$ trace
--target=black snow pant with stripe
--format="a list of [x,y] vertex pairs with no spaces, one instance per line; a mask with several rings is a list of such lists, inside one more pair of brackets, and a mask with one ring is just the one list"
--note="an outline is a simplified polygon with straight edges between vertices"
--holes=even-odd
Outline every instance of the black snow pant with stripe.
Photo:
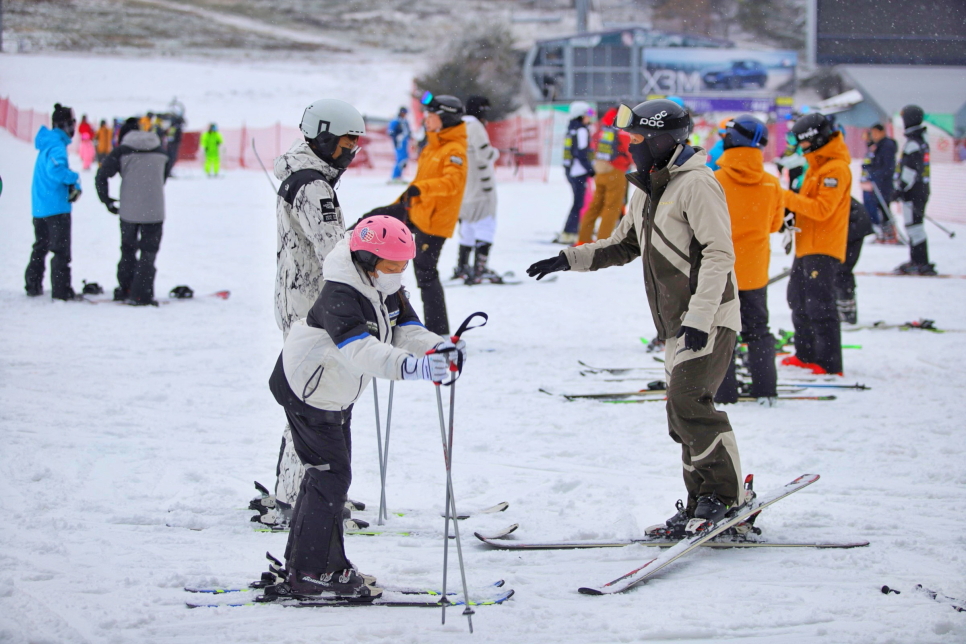
[[742,500],[742,482],[740,461],[736,441],[727,414],[715,408],[713,399],[726,374],[731,363],[736,341],[736,331],[723,327],[715,327],[710,332],[707,346],[698,352],[684,349],[684,338],[671,337],[666,340],[665,365],[668,384],[666,409],[670,436],[682,446],[683,477],[688,493],[687,507],[689,514],[694,510],[699,497],[714,494],[727,505],[733,505]]
[[787,300],[792,313],[796,355],[802,362],[818,364],[828,373],[837,374],[843,371],[841,343],[841,329],[836,302],[835,283],[842,264],[836,257],[817,254],[794,258],[787,290]]
[[343,510],[351,480],[351,435],[350,430],[351,408],[342,412],[320,412],[311,418],[286,410],[295,450],[305,467],[305,471],[294,508],[285,555],[287,570],[317,574],[340,571],[351,567],[344,548]]

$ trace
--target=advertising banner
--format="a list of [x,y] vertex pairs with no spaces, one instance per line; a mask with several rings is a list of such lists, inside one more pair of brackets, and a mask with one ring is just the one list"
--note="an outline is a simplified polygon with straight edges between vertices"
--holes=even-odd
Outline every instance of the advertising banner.
[[780,94],[791,94],[794,90],[797,53],[790,50],[758,50],[715,48],[673,48],[646,48],[642,51],[643,61],[643,94],[680,95],[718,93],[745,96],[774,96]]

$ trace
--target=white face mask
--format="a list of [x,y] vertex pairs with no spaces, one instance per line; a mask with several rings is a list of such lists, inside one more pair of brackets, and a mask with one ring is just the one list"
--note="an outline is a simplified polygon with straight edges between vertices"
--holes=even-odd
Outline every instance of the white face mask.
[[374,287],[380,292],[384,294],[391,294],[397,292],[401,287],[403,273],[392,273],[388,274],[378,271],[374,280]]

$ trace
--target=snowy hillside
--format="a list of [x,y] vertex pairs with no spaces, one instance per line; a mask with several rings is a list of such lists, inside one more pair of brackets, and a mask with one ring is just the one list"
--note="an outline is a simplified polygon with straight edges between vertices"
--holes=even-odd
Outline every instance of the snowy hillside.
[[[453,326],[475,310],[490,313],[490,324],[466,335],[470,359],[457,389],[454,483],[460,507],[470,509],[508,500],[508,511],[461,524],[469,581],[477,586],[503,578],[517,594],[504,605],[477,609],[475,642],[576,644],[643,641],[856,642],[966,642],[966,617],[912,589],[918,583],[955,597],[966,598],[966,476],[962,402],[966,371],[966,279],[858,277],[859,322],[933,320],[949,333],[868,329],[845,334],[845,382],[868,384],[870,391],[841,391],[832,402],[786,401],[772,409],[744,403],[729,407],[745,472],[754,472],[759,492],[776,488],[805,472],[820,473],[821,481],[763,512],[757,524],[772,541],[869,540],[870,547],[850,550],[776,549],[699,551],[646,585],[619,596],[586,597],[576,588],[601,583],[642,564],[655,552],[640,546],[602,550],[514,552],[487,549],[471,536],[519,522],[515,540],[630,538],[669,516],[683,492],[678,446],[669,439],[663,404],[621,405],[565,401],[537,389],[573,393],[639,389],[662,374],[640,341],[655,334],[644,296],[640,264],[537,283],[523,277],[526,266],[560,250],[547,241],[561,226],[570,203],[569,188],[556,170],[548,182],[500,182],[499,228],[490,263],[525,280],[522,285],[447,288]],[[35,150],[0,130],[0,491],[0,642],[259,642],[453,642],[467,631],[458,609],[440,627],[438,610],[250,607],[187,610],[185,584],[243,584],[263,571],[265,550],[282,555],[286,536],[253,532],[247,509],[254,479],[272,485],[283,418],[266,385],[282,342],[272,314],[275,259],[274,196],[260,173],[239,170],[214,181],[186,169],[166,187],[168,217],[158,260],[157,291],[188,283],[199,295],[230,288],[229,301],[204,298],[148,309],[25,298],[22,279],[32,240],[29,188]],[[396,386],[387,487],[392,527],[421,533],[414,536],[349,537],[346,549],[354,562],[385,584],[438,586],[441,577],[444,474],[433,387],[406,381]],[[111,75],[85,83],[29,57],[4,57],[0,89],[26,105],[44,108],[55,100],[73,101],[79,111],[124,113],[171,97],[173,77],[202,69],[159,62],[107,70],[137,70],[129,90],[113,101],[104,91]],[[260,64],[223,70],[179,97],[189,103],[189,117],[297,119],[306,101],[335,87],[323,73],[300,84],[298,73]],[[113,289],[119,242],[117,221],[97,201],[90,172],[73,216],[73,282],[85,279]],[[354,413],[352,498],[378,506],[379,480],[371,394],[365,393]],[[338,73],[375,78],[374,83],[342,82],[358,105],[395,104],[406,94],[402,68],[358,66]],[[349,173],[338,193],[349,220],[399,194],[383,175]],[[930,252],[942,273],[966,275],[965,225],[950,224],[959,234],[952,241],[930,226]],[[906,259],[904,248],[866,245],[858,271],[887,271]],[[657,368],[634,382],[579,375],[578,359],[599,366]],[[792,328],[781,282],[771,287],[772,330]],[[775,239],[771,274],[791,265]],[[449,241],[439,267],[447,275],[455,262],[456,244]],[[899,596],[880,593],[883,583],[903,591]],[[780,367],[780,382],[800,375]]]

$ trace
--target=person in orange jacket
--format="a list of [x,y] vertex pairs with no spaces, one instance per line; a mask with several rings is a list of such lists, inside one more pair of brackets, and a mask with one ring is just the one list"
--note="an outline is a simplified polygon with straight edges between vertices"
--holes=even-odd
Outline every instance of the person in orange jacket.
[[[735,274],[739,291],[741,322],[741,339],[748,347],[748,365],[752,381],[748,395],[755,397],[763,404],[773,405],[777,395],[777,372],[775,362],[775,340],[768,327],[767,287],[769,278],[770,234],[779,230],[783,224],[784,206],[783,190],[778,179],[764,170],[762,150],[768,141],[767,127],[758,119],[748,114],[735,117],[726,123],[722,154],[717,161],[719,168],[714,174],[724,189],[730,215],[732,236],[735,253]],[[715,397],[715,403],[735,403],[740,396],[734,359],[728,372]]]
[[446,95],[437,96],[425,91],[422,100],[425,112],[424,125],[428,142],[420,154],[416,176],[405,193],[409,203],[409,223],[415,234],[416,255],[413,261],[414,271],[423,302],[424,324],[427,329],[444,337],[450,334],[444,294],[437,267],[442,248],[446,239],[452,237],[458,221],[467,177],[467,138],[466,127],[462,120],[464,106],[457,97]]
[[792,313],[796,353],[782,360],[782,364],[806,368],[817,374],[842,374],[841,332],[835,293],[835,278],[845,260],[851,199],[850,195],[851,185],[850,155],[840,132],[835,131],[832,122],[822,113],[809,113],[800,118],[792,128],[809,165],[799,193],[785,190],[785,208],[794,216],[786,218],[786,226],[797,226],[795,237],[796,255],[790,274],[787,297]]
[[629,151],[630,139],[628,134],[612,125],[617,113],[617,108],[612,108],[601,118],[601,127],[591,144],[594,151],[593,163],[596,187],[592,201],[580,222],[578,233],[578,243],[588,243],[594,240],[594,228],[599,218],[600,222],[596,235],[596,239],[605,239],[610,236],[622,213],[627,197],[627,182],[625,175],[633,162]]
[[99,127],[95,135],[96,156],[98,165],[101,164],[111,151],[113,147],[112,142],[113,134],[113,130],[107,126],[106,120],[101,119]]

